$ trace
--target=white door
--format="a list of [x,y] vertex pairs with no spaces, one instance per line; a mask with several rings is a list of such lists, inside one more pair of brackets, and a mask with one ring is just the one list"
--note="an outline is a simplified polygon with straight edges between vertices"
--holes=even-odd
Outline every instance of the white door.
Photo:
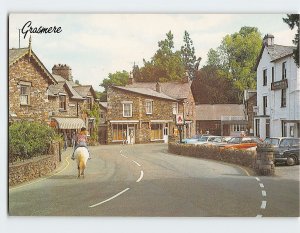
[[168,125],[166,124],[165,128],[164,126],[163,135],[164,143],[168,143]]
[[128,127],[127,140],[129,145],[130,144],[134,144],[135,142],[135,128],[133,127]]

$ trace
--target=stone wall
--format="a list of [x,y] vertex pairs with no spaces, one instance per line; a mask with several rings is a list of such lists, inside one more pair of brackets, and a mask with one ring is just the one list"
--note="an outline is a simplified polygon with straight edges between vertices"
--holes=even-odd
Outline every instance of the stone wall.
[[57,168],[61,160],[60,155],[59,143],[58,142],[54,142],[51,146],[50,150],[49,151],[49,155],[46,155],[34,158],[24,162],[19,162],[15,164],[9,165],[9,186],[13,186],[39,178],[46,175],[50,173]]
[[[26,55],[15,63],[9,67],[9,113],[17,116],[10,117],[10,121],[14,121],[16,119],[24,119],[38,121],[40,122],[49,120],[48,119],[49,106],[48,102],[47,89],[50,82],[44,73],[41,69],[35,62],[32,57],[29,61],[29,57]],[[29,105],[21,105],[20,102],[20,85],[19,85],[21,81],[31,83],[30,90],[30,98]]]
[[[174,122],[175,118],[172,111],[172,103],[175,101],[153,97],[139,94],[114,88],[109,88],[107,95],[108,100],[107,117],[109,121],[113,120],[124,121],[130,121],[134,120],[139,122],[135,124],[136,135],[135,142],[138,143],[145,143],[150,142],[151,120],[165,120],[169,121],[169,133],[172,133],[172,129],[174,128]],[[132,101],[132,117],[123,117],[123,108],[122,101]],[[153,100],[153,109],[152,114],[146,114],[146,100]],[[111,122],[108,126],[108,143],[112,143],[112,125]]]
[[256,167],[256,152],[254,151],[241,150],[225,149],[221,149],[217,146],[212,146],[187,144],[169,143],[168,146],[168,151],[171,153],[186,156],[194,157],[199,158],[216,160],[239,165],[253,169],[257,168]]

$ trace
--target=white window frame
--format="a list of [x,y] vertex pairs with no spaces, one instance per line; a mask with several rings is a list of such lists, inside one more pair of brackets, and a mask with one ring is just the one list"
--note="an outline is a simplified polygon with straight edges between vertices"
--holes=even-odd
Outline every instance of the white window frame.
[[[30,82],[26,82],[22,81],[19,83],[20,89],[20,105],[25,106],[30,105],[30,94],[31,84]],[[22,93],[23,88],[25,88],[25,93]],[[26,99],[26,102],[22,102],[25,100],[23,99]],[[24,97],[25,97],[27,98],[23,98]]]
[[153,114],[153,100],[146,100],[145,102],[145,106],[146,114],[148,115]]
[[[122,103],[123,107],[123,117],[132,117],[132,102],[124,102]],[[124,106],[129,106],[129,113],[128,111],[127,113],[128,110],[124,108],[126,107]]]
[[[62,111],[66,111],[67,109],[67,99],[65,94],[59,94],[59,110]],[[64,108],[61,108],[61,103],[60,98],[63,97],[65,98],[65,104]]]
[[179,114],[178,113],[178,102],[173,102],[172,105],[172,111],[173,115]]

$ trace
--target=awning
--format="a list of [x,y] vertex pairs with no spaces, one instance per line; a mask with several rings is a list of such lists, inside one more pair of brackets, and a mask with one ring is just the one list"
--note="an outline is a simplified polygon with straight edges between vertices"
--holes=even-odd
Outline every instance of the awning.
[[86,126],[83,120],[79,118],[51,118],[57,122],[59,130],[60,129],[79,129]]

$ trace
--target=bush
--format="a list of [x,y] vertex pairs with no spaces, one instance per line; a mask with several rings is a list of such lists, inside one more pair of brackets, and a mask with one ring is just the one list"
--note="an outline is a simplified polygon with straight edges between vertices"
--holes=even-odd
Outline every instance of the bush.
[[36,122],[28,122],[24,121],[22,122],[16,122],[9,126],[9,153],[10,159],[15,158],[12,160],[27,159],[36,156],[47,154],[49,146],[56,135],[55,131],[51,128],[46,125]]

